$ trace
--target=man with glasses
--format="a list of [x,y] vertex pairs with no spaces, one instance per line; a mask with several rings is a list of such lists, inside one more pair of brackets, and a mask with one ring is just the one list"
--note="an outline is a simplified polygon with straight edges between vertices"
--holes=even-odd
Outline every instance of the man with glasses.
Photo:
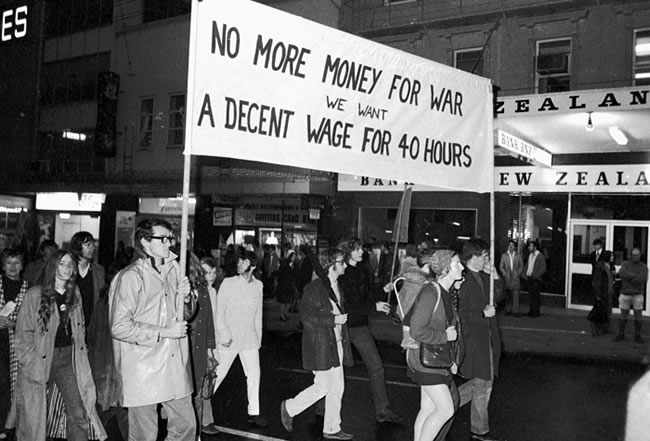
[[319,254],[319,263],[327,273],[326,277],[315,279],[305,287],[300,309],[300,317],[303,325],[302,344],[303,368],[314,372],[314,383],[294,397],[281,403],[281,422],[287,431],[293,431],[293,418],[324,397],[325,401],[325,409],[323,429],[324,439],[347,440],[353,439],[353,435],[345,432],[341,429],[341,407],[344,390],[344,378],[343,365],[350,366],[352,362],[352,353],[346,324],[348,317],[343,307],[341,292],[338,285],[338,279],[346,272],[346,253],[340,249],[332,248]]
[[[158,419],[157,406],[161,404],[168,417],[167,431],[169,439],[189,441],[194,441],[197,434],[192,398],[193,386],[187,332],[187,319],[192,316],[195,306],[187,277],[181,278],[176,256],[169,251],[173,241],[171,224],[161,219],[145,219],[137,225],[135,236],[138,258],[118,274],[111,284],[109,295],[110,321],[114,341],[115,363],[122,380],[122,405],[128,408],[129,438],[144,441],[156,441],[158,431]],[[177,321],[177,296],[184,302],[183,321]]]
[[70,248],[77,261],[78,267],[78,272],[76,282],[81,294],[86,328],[90,324],[92,312],[95,304],[100,295],[101,291],[105,285],[105,272],[104,267],[94,261],[96,246],[95,240],[92,234],[86,231],[82,231],[74,234],[71,239]]

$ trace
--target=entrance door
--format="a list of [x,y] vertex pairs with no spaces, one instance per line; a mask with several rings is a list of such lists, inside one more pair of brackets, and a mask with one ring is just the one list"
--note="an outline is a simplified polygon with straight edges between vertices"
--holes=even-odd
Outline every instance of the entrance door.
[[569,245],[569,252],[567,282],[567,289],[569,306],[578,309],[590,309],[593,304],[593,298],[591,284],[592,263],[591,265],[590,253],[593,249],[592,243],[596,239],[600,239],[604,245],[604,249],[611,249],[608,244],[611,234],[608,233],[609,227],[608,222],[588,221],[572,221],[570,228],[571,235]]
[[[598,238],[603,242],[605,250],[612,251],[617,273],[623,261],[629,259],[630,253],[633,248],[639,248],[641,252],[641,261],[648,265],[648,252],[650,243],[649,228],[645,222],[622,221],[596,221],[577,220],[570,223],[569,262],[567,273],[567,295],[570,308],[589,310],[593,303],[593,295],[591,285],[591,277],[592,267],[590,254],[593,249],[593,241]],[[620,287],[620,280],[614,284],[614,291],[612,301],[613,308],[618,312],[618,298]],[[650,307],[648,303],[648,289],[646,288],[644,307],[644,315],[650,315]]]

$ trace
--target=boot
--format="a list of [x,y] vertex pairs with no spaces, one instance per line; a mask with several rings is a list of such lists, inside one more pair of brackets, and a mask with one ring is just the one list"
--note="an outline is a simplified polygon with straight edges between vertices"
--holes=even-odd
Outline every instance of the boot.
[[614,341],[616,342],[623,341],[625,332],[626,324],[627,320],[619,318],[619,332],[617,336],[615,337]]
[[644,341],[641,337],[641,328],[642,324],[641,320],[635,319],[634,322],[635,334],[634,341],[637,343],[643,343]]

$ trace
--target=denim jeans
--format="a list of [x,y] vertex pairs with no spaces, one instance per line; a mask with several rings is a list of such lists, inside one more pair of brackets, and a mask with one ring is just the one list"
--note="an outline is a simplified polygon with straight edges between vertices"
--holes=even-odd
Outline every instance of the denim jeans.
[[481,435],[489,432],[488,406],[493,384],[492,380],[486,380],[478,378],[472,378],[460,386],[458,389],[460,396],[460,403],[459,408],[471,401],[471,432]]
[[348,328],[351,342],[357,350],[366,366],[368,373],[370,386],[375,406],[377,412],[390,406],[390,402],[387,395],[384,374],[383,363],[378,352],[374,338],[368,326]]
[[[167,430],[168,434],[166,439],[170,441],[195,441],[196,433],[196,421],[191,394],[185,397],[161,403],[168,417]],[[157,403],[147,405],[130,407],[128,411],[129,429],[129,441],[154,441],[157,439],[158,427],[158,420]]]
[[73,366],[72,345],[59,348],[54,348],[49,380],[57,385],[65,404],[66,422],[66,438],[70,441],[87,441],[88,437],[89,425],[84,406],[79,390],[76,376]]

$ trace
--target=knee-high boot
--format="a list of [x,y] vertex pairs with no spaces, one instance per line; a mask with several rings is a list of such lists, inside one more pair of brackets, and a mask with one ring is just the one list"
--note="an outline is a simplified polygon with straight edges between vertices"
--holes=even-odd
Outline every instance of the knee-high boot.
[[619,336],[624,336],[627,320],[626,318],[619,318]]

